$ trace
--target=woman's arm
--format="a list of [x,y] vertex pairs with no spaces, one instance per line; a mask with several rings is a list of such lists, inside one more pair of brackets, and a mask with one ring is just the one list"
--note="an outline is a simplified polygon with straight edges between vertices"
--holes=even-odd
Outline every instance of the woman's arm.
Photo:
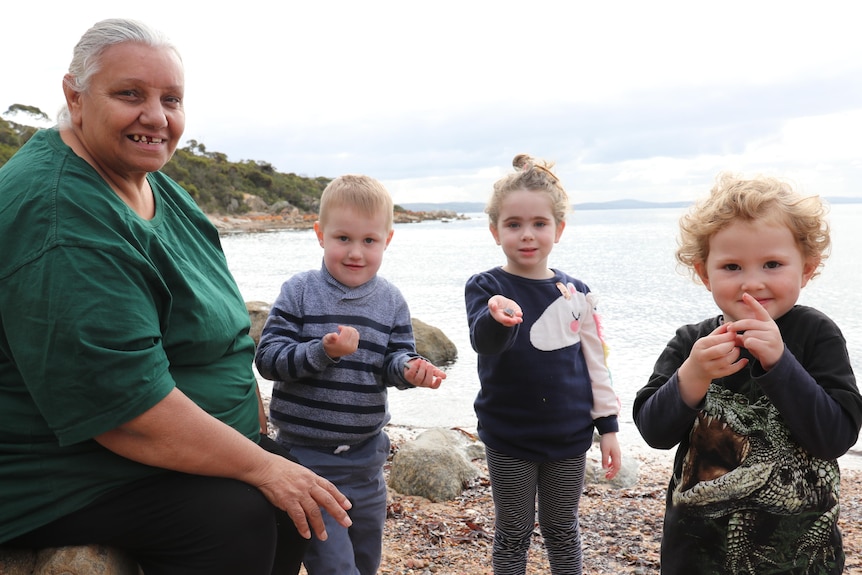
[[300,534],[307,538],[311,537],[311,529],[321,539],[327,539],[321,511],[321,507],[346,528],[352,524],[345,510],[350,509],[351,503],[331,483],[303,467],[279,456],[269,453],[232,428],[206,413],[179,390],[174,389],[164,399],[142,414],[115,429],[95,437],[96,441],[112,452],[140,463],[191,474],[233,478],[257,487],[271,503],[289,514]]

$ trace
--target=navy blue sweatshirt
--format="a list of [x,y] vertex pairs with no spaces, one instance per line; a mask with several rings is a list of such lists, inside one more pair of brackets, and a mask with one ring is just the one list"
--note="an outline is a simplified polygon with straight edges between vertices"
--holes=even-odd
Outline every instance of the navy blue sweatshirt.
[[[594,427],[601,433],[618,432],[619,401],[612,387],[593,294],[582,282],[554,269],[554,278],[539,280],[527,279],[496,268],[470,277],[464,289],[471,343],[478,356],[478,371],[481,389],[474,403],[480,438],[491,448],[516,458],[532,461],[552,461],[575,457],[585,453],[591,444]],[[497,293],[517,302],[523,312],[523,323],[507,328],[492,318],[488,309],[488,300]]]

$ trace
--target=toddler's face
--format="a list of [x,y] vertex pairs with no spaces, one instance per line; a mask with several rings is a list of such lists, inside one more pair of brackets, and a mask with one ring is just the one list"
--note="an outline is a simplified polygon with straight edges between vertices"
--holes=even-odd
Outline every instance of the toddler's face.
[[314,228],[320,244],[324,250],[324,262],[329,273],[341,283],[349,287],[357,287],[372,279],[377,273],[382,263],[383,254],[392,238],[393,230],[389,229],[386,214],[380,213],[369,215],[350,207],[330,207],[324,226],[319,222],[315,223]]
[[742,221],[731,224],[715,234],[709,241],[709,254],[705,262],[694,267],[728,321],[752,317],[753,312],[742,300],[742,293],[749,293],[767,310],[773,319],[781,317],[796,304],[801,290],[812,276],[816,268],[816,262],[806,260],[790,229],[785,225],[760,221],[751,222]]

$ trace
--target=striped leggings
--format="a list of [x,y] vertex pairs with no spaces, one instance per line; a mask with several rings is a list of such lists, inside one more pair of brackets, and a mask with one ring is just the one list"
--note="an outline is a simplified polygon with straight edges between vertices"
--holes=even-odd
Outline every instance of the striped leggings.
[[538,498],[538,523],[545,542],[552,575],[582,575],[582,553],[578,517],[578,507],[584,484],[586,454],[572,459],[542,463],[531,462],[510,457],[485,446],[495,511],[495,530],[492,561],[495,575],[525,575],[528,552],[536,518],[536,502]]

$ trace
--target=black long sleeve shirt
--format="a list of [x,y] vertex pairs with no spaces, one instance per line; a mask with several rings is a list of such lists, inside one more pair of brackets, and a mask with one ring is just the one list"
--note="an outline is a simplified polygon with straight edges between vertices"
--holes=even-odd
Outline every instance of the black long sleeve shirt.
[[785,351],[779,362],[768,372],[744,349],[750,365],[734,375],[713,381],[703,403],[692,409],[681,400],[677,373],[697,340],[712,332],[721,323],[721,316],[681,327],[660,356],[648,384],[637,393],[633,409],[635,422],[648,445],[665,450],[679,445],[668,490],[662,549],[662,574],[687,573],[841,573],[844,556],[837,526],[839,468],[834,460],[855,444],[862,421],[862,404],[843,336],[837,326],[824,314],[810,307],[796,306],[776,321],[784,339]]

